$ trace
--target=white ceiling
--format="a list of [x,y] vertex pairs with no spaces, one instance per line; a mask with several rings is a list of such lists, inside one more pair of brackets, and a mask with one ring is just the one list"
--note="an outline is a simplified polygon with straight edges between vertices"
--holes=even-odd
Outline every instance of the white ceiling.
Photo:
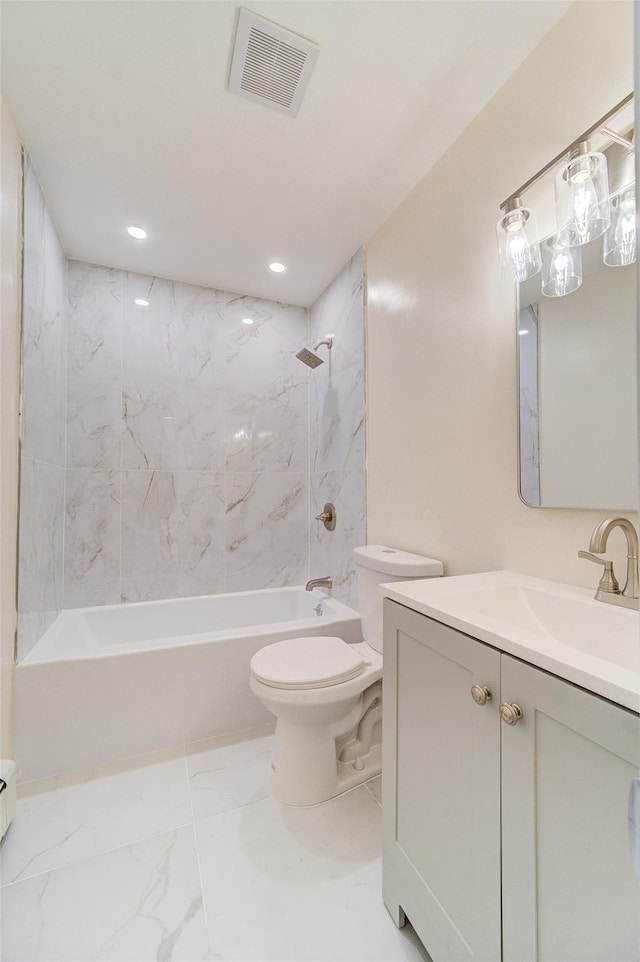
[[[569,0],[441,0],[245,2],[243,6],[319,44],[320,54],[298,117],[293,119],[237,97],[226,90],[238,3],[225,0],[121,2],[5,0],[1,6],[2,93],[34,164],[68,255],[91,262],[304,305],[312,303],[353,253],[376,230],[570,6]],[[131,222],[148,228],[148,241],[133,242],[123,230]],[[275,276],[267,267],[275,259],[287,264],[287,272]]]

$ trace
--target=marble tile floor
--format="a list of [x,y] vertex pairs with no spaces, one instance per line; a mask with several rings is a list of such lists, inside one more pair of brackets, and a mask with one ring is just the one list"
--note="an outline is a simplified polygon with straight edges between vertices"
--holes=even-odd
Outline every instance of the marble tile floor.
[[113,962],[244,960],[248,962],[299,962],[303,960],[413,962],[429,959],[409,925],[398,931],[381,900],[380,778],[335,800],[310,809],[287,809],[268,797],[265,787],[273,730],[262,728],[231,737],[221,737],[128,759],[102,767],[22,784],[12,825],[0,847],[0,957],[6,962],[107,960]]

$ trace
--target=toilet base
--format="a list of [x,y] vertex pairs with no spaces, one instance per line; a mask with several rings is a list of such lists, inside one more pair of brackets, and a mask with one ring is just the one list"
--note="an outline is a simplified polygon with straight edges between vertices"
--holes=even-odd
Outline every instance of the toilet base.
[[365,643],[355,646],[366,661],[362,674],[341,683],[317,688],[276,688],[265,684],[252,675],[250,679],[250,689],[277,718],[270,774],[267,781],[267,788],[272,797],[283,804],[298,807],[313,806],[337,796],[379,774],[381,769],[382,713],[382,657]]
[[274,761],[267,782],[267,791],[277,802],[293,807],[311,807],[337,797],[380,774],[382,770],[382,745],[378,743],[372,746],[368,754],[362,759],[363,767],[360,771],[356,769],[353,762],[343,762],[336,760],[335,777],[331,785],[327,784],[327,778],[323,779],[321,784],[306,783],[303,787],[294,788],[281,782],[278,778]]

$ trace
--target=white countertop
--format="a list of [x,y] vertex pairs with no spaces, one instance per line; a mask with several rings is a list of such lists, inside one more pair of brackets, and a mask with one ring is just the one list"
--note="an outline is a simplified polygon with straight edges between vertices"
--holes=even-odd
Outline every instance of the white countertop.
[[593,600],[594,591],[506,571],[474,574],[385,584],[381,586],[383,596],[565,679],[634,711],[640,712],[640,638],[638,612]]

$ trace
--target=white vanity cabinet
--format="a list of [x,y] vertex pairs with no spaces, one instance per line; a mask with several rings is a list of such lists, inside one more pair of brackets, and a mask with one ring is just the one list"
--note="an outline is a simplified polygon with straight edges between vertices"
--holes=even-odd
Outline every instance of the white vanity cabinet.
[[[385,903],[399,925],[407,914],[434,962],[444,960],[494,962],[639,962],[640,952],[638,881],[633,873],[627,834],[627,795],[640,763],[640,723],[636,714],[386,598],[385,603],[384,676],[383,882]],[[512,727],[500,719],[499,703],[518,705],[523,715]],[[478,705],[470,693],[473,685],[480,700],[485,688],[492,696]]]

